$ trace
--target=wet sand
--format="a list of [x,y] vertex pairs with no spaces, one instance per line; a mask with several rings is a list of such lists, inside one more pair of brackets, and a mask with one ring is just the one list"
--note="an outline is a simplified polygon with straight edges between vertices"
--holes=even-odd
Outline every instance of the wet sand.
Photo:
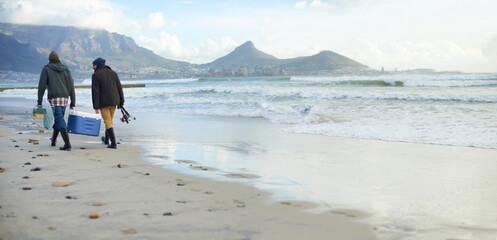
[[[314,206],[308,202],[273,201],[270,194],[242,184],[213,181],[187,175],[180,174],[147,164],[142,159],[144,151],[138,147],[130,145],[119,145],[117,150],[106,149],[101,143],[83,141],[85,137],[71,134],[73,149],[70,153],[49,146],[49,133],[38,135],[18,134],[13,130],[0,126],[0,230],[0,239],[375,239],[372,227],[356,222],[357,213],[330,211],[318,214],[309,213],[305,210]],[[59,138],[58,147],[63,142]]]

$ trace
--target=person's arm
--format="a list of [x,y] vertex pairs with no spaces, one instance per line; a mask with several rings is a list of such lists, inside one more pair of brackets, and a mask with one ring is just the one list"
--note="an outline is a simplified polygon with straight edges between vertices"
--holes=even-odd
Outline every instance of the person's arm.
[[41,106],[42,104],[43,97],[47,86],[48,74],[46,68],[44,67],[41,72],[39,81],[38,90],[38,98],[37,105]]
[[122,108],[124,105],[124,95],[121,83],[119,78],[117,74],[118,73],[115,73],[116,81],[117,86],[120,99],[119,108]]
[[96,113],[100,113],[98,111],[100,105],[99,101],[100,97],[100,87],[96,77],[94,73],[92,76],[92,96],[93,108],[94,108]]
[[71,101],[70,105],[70,109],[74,109],[76,101],[75,93],[74,82],[70,71],[68,70],[67,69],[68,73],[69,87],[70,93],[70,97]]

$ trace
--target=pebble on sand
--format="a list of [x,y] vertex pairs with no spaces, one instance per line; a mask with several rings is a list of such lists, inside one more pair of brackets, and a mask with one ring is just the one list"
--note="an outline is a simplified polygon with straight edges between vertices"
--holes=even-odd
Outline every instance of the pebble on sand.
[[54,187],[65,187],[70,186],[70,182],[55,182],[51,185]]
[[100,217],[98,213],[96,212],[91,212],[89,216],[90,219],[96,219]]
[[5,171],[5,168],[1,167],[0,168],[0,173]]
[[124,229],[120,231],[125,234],[132,235],[136,233],[132,230],[130,229],[129,229]]

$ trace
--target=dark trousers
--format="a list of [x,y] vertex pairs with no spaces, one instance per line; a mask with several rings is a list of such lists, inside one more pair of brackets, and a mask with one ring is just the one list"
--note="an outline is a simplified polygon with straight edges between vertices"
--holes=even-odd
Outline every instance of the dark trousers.
[[63,129],[66,129],[67,127],[66,123],[64,119],[65,114],[66,106],[54,106],[56,107],[52,107],[54,118],[54,122],[53,129],[59,131]]

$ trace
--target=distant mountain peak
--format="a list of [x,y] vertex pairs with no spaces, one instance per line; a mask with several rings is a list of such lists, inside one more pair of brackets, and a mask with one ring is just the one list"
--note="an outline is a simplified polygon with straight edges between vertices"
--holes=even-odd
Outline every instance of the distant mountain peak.
[[237,48],[255,48],[255,46],[252,41],[248,41],[244,43]]
[[253,43],[252,41],[248,41],[243,44],[235,48],[235,50],[231,53],[235,54],[246,55],[253,55],[254,58],[269,58],[276,59],[276,58],[257,49]]
[[235,48],[232,52],[225,56],[216,60],[208,65],[215,67],[219,67],[224,65],[237,66],[250,65],[269,64],[269,61],[277,60],[277,58],[271,55],[265,53],[261,51],[256,48],[252,41],[248,41],[243,44]]

